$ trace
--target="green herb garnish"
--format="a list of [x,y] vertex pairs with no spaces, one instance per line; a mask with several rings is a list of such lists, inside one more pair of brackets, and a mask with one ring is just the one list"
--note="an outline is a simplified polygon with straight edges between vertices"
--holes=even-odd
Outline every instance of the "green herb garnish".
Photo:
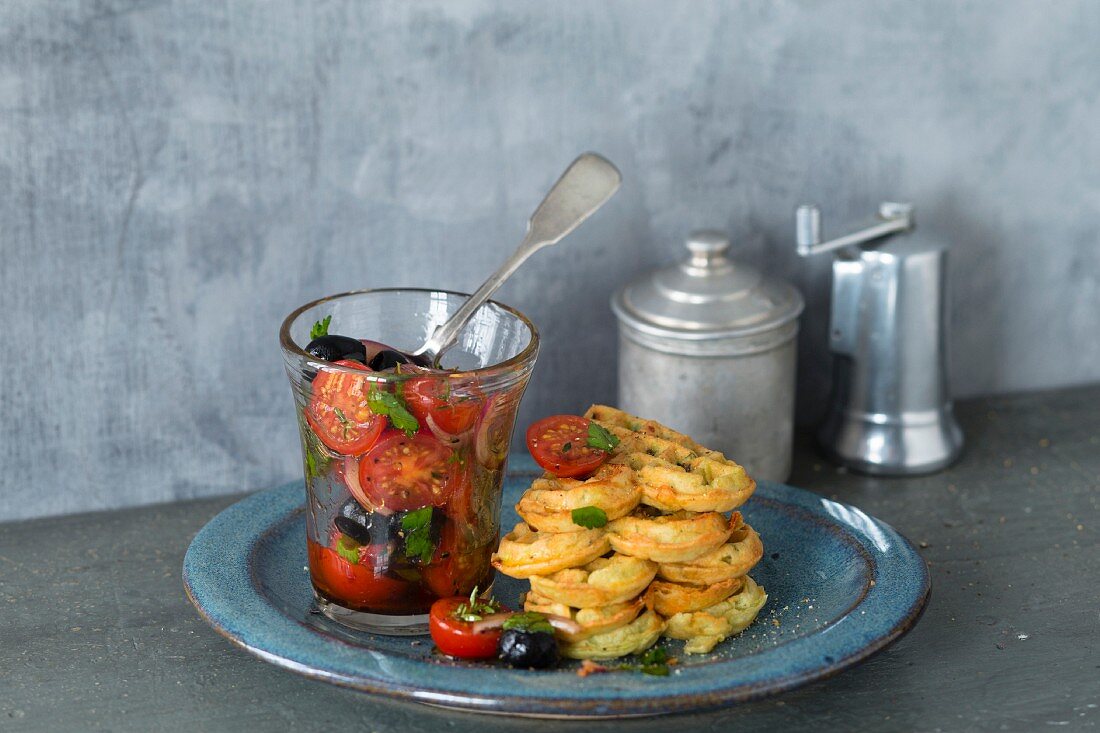
[[323,319],[314,323],[310,331],[310,338],[311,340],[328,335],[328,329],[331,322],[332,316],[328,315]]
[[656,676],[668,676],[670,671],[667,652],[661,648],[650,648],[643,656],[640,664],[620,664],[616,669],[627,671],[638,671],[644,674]]
[[351,564],[355,565],[359,563],[359,544],[349,536],[345,535],[341,535],[337,541],[334,549],[338,555]]
[[571,451],[572,447],[572,446],[571,442],[565,442],[562,447],[562,452],[565,453]]
[[408,512],[401,520],[401,527],[404,532],[405,556],[410,559],[418,558],[425,563],[430,562],[434,549],[430,534],[433,509],[430,505]]
[[604,527],[608,523],[608,518],[606,512],[600,508],[595,506],[585,506],[571,510],[571,518],[573,523],[577,525],[588,529],[592,529]]
[[619,439],[600,425],[595,422],[589,422],[588,433],[587,446],[602,451],[609,452],[619,445]]
[[483,617],[499,612],[501,608],[500,604],[492,598],[484,600],[477,599],[479,588],[475,586],[470,595],[469,600],[458,605],[451,615],[460,620],[470,622],[482,621]]
[[305,470],[306,478],[311,480],[320,476],[322,474],[314,451],[307,447],[305,451]]
[[346,416],[342,409],[337,406],[334,410],[337,419],[341,425],[343,432],[343,439],[348,439],[349,430],[351,430],[354,426],[350,420]]
[[513,615],[504,621],[502,628],[506,630],[514,629],[523,631],[553,633],[553,628],[544,614],[537,612],[521,612]]
[[372,386],[368,393],[368,405],[371,411],[377,415],[387,416],[394,428],[404,431],[410,438],[418,431],[420,426],[418,421],[408,410],[400,398],[395,395]]
[[299,422],[303,437],[304,472],[307,480],[319,478],[326,473],[332,459],[321,446],[312,430],[307,425],[304,419],[300,417]]

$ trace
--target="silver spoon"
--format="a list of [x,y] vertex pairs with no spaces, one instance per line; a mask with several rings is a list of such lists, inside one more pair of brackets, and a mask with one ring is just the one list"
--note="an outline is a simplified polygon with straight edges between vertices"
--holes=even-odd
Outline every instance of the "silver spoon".
[[526,260],[539,249],[559,242],[603,205],[621,186],[621,174],[611,162],[597,154],[589,152],[581,155],[564,172],[529,219],[526,236],[513,254],[462,305],[447,321],[437,327],[425,343],[411,354],[438,366],[442,354],[453,344],[459,333],[473,315]]

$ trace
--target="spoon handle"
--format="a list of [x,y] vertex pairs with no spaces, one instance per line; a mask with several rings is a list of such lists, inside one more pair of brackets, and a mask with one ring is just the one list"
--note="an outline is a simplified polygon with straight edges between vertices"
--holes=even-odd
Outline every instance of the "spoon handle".
[[570,233],[604,204],[618,189],[621,183],[621,174],[611,162],[597,154],[589,152],[581,155],[568,167],[547,194],[528,222],[527,233],[517,249],[444,324],[437,327],[425,344],[415,354],[430,355],[437,366],[442,352],[452,344],[462,329],[477,310],[530,256],[543,247],[555,244]]

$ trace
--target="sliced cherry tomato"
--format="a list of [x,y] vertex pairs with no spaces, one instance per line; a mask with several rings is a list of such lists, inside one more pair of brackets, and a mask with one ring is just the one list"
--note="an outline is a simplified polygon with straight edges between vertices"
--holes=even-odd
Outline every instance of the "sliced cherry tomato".
[[422,580],[432,593],[443,598],[454,596],[468,596],[475,587],[488,588],[492,579],[491,555],[496,543],[471,548],[465,540],[467,534],[465,526],[450,518],[444,525],[439,545],[434,554],[431,563],[421,569]]
[[431,436],[421,432],[409,437],[402,432],[391,430],[378,441],[370,451],[360,459],[360,484],[363,492],[373,506],[398,511],[416,509],[428,505],[443,506],[451,496],[455,483],[453,451]]
[[339,603],[352,607],[369,607],[379,610],[400,607],[400,603],[408,594],[410,587],[407,583],[375,572],[375,568],[382,564],[380,554],[386,551],[386,546],[365,546],[360,548],[360,558],[358,563],[353,564],[333,550],[310,541],[308,545],[308,555],[311,578],[319,590],[326,596]]
[[476,394],[453,394],[450,381],[447,377],[435,376],[424,376],[411,379],[403,384],[402,394],[410,411],[415,416],[422,426],[430,419],[440,431],[453,435],[464,433],[474,425],[480,413],[482,401]]
[[558,477],[574,477],[590,473],[607,461],[608,453],[588,446],[590,420],[572,415],[556,415],[539,420],[529,427],[526,433],[526,441],[529,452],[538,464]]
[[442,653],[455,657],[469,659],[483,659],[496,657],[498,644],[501,633],[501,629],[473,632],[472,623],[455,617],[454,613],[459,606],[469,601],[468,597],[459,596],[437,600],[431,607],[429,618],[429,628],[432,639]]
[[[312,383],[312,395],[305,412],[307,421],[313,431],[324,444],[335,452],[347,455],[358,455],[364,453],[377,441],[386,424],[386,417],[376,415],[370,411],[367,399],[369,384],[367,380],[343,371],[333,370],[322,367]],[[368,372],[372,371],[358,362],[350,360],[335,361],[335,365]]]

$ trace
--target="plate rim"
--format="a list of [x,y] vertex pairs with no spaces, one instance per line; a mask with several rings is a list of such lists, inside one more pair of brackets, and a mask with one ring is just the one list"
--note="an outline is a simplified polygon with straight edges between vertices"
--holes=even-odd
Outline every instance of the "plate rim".
[[[900,562],[919,574],[909,604],[891,624],[868,641],[827,663],[800,667],[788,673],[771,676],[761,681],[727,685],[719,683],[704,690],[661,694],[659,688],[641,697],[572,697],[556,695],[509,695],[447,690],[411,680],[371,679],[367,674],[348,675],[265,648],[245,632],[229,628],[212,610],[219,600],[210,597],[217,589],[203,589],[203,583],[209,584],[211,574],[200,565],[204,544],[225,524],[250,511],[250,504],[267,504],[280,494],[304,496],[303,482],[299,480],[248,495],[218,513],[196,533],[184,557],[182,578],[186,595],[203,620],[234,645],[263,660],[306,677],[384,697],[473,712],[551,718],[602,718],[637,717],[705,710],[762,698],[830,677],[869,658],[910,631],[923,614],[931,594],[931,580],[927,565],[910,541],[886,523],[851,506],[796,487],[773,482],[761,482],[762,494],[789,493],[793,502],[763,495],[758,498],[797,510],[852,542],[872,560],[871,577],[877,580],[884,557],[889,565]],[[265,600],[252,579],[252,559],[260,539],[301,510],[305,501],[292,501],[243,542],[245,566],[255,597]],[[892,556],[876,556],[857,525],[839,518],[837,514],[855,518],[897,543],[899,551]],[[848,620],[870,596],[883,595],[881,584],[872,583],[849,609],[821,629],[786,642],[782,646],[812,642],[824,630]],[[290,624],[301,625],[324,642],[348,643],[307,626],[267,602],[266,607]],[[805,505],[814,503],[835,509],[830,519]],[[533,472],[522,467],[507,474],[511,480]]]

